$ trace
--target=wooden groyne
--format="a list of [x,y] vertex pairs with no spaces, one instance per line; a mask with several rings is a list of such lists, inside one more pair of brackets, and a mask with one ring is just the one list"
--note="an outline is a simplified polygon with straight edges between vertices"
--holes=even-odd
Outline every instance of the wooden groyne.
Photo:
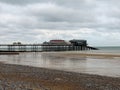
[[5,51],[7,52],[2,51],[1,50],[0,55],[19,55],[19,52],[9,52]]

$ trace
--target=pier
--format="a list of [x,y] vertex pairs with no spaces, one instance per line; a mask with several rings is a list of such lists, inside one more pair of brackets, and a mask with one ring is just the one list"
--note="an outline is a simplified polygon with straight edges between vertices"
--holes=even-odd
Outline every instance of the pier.
[[7,52],[35,52],[50,51],[73,51],[88,50],[95,50],[95,48],[83,46],[79,46],[67,45],[49,45],[35,44],[25,44],[19,45],[5,44],[1,44],[0,47],[0,51]]
[[67,42],[63,40],[51,40],[48,42],[44,42],[41,44],[23,44],[19,42],[18,43],[8,44],[0,44],[0,51],[3,52],[1,51],[6,52],[39,52],[48,51],[46,52],[51,51],[74,51],[89,50],[97,50],[97,48],[89,46],[87,46],[87,44],[86,40],[71,40],[68,42]]

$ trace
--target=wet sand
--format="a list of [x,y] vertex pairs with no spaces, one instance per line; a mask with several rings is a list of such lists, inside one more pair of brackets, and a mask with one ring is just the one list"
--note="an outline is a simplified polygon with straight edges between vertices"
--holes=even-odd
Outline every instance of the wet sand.
[[73,57],[77,57],[75,58],[83,56],[94,57],[98,57],[96,58],[102,57],[107,58],[120,57],[120,54],[104,53],[95,53],[81,52],[43,52],[50,55],[52,55],[62,57],[71,57],[69,58]]
[[120,90],[120,78],[116,78],[103,76],[95,75],[85,74],[69,72],[62,71],[49,69],[41,68],[32,67],[28,66],[15,65],[5,64],[0,63],[0,90]]
[[[120,90],[120,77],[111,77],[96,75],[87,74],[71,72],[57,70],[41,68],[27,66],[17,65],[8,64],[0,63],[0,90]],[[102,55],[100,54],[93,54],[79,53],[75,53],[67,52],[69,53],[63,52],[55,53],[57,52],[52,53],[49,52],[44,54],[47,55],[47,54],[59,57],[80,58],[79,57],[83,56],[102,57],[106,58],[111,57],[118,57],[120,56],[116,56],[109,54],[100,56]]]

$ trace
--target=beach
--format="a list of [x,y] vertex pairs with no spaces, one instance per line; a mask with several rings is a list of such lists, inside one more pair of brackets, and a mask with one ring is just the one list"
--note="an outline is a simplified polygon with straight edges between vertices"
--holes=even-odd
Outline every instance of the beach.
[[[109,75],[109,74],[106,70],[107,74],[100,75],[99,73],[97,74],[96,74],[92,71],[90,74],[89,72],[85,73],[80,71],[80,72],[68,69],[64,70],[66,68],[60,69],[55,68],[57,67],[51,68],[49,66],[41,67],[36,66],[32,65],[35,61],[31,64],[23,64],[19,65],[20,62],[18,58],[19,57],[22,62],[25,63],[26,60],[30,59],[31,57],[29,56],[32,56],[34,58],[29,61],[26,62],[29,63],[30,63],[30,61],[43,59],[43,61],[38,63],[41,63],[50,62],[51,60],[52,66],[60,64],[60,67],[58,68],[62,68],[63,67],[61,63],[62,61],[62,63],[67,60],[65,59],[67,58],[68,61],[74,63],[73,66],[77,60],[78,65],[82,68],[80,62],[81,63],[81,61],[86,63],[87,61],[86,57],[95,58],[103,58],[99,60],[97,60],[97,63],[102,60],[106,59],[110,60],[107,62],[114,61],[118,61],[116,60],[111,60],[111,58],[118,57],[119,59],[119,55],[110,54],[90,53],[70,52],[44,52],[40,53],[21,53],[13,55],[15,53],[8,54],[8,52],[6,57],[4,52],[4,56],[1,56],[1,60],[3,59],[10,59],[6,62],[2,61],[4,62],[1,61],[0,66],[0,90],[120,90],[120,78],[118,75],[117,77],[113,74],[114,75]],[[19,63],[7,63],[9,61],[11,61],[12,60]],[[78,68],[77,63],[75,67],[76,68]],[[21,58],[24,55],[25,58]],[[115,71],[109,71],[112,73]],[[51,65],[49,64],[44,64],[45,65]],[[64,64],[64,66],[67,65],[69,64]],[[69,63],[71,67],[71,65],[73,64]],[[97,67],[96,70],[99,70]],[[38,64],[38,65],[42,65],[42,64]],[[68,60],[69,57],[70,60]],[[24,62],[24,59],[27,59],[25,60]],[[78,62],[79,61],[80,61],[79,64]],[[94,66],[93,63],[92,66]],[[55,63],[57,62],[58,64]],[[73,68],[72,66],[71,69]]]
[[82,56],[89,57],[95,58],[93,57],[99,58],[100,57],[105,58],[109,58],[120,57],[120,53],[116,54],[118,53],[103,53],[97,52],[93,51],[95,52],[81,51],[82,52],[78,51],[70,51],[72,52],[67,51],[65,52],[44,52],[42,53],[48,54],[53,56],[64,57],[70,57],[70,58],[74,57],[78,58]]
[[0,90],[120,90],[120,78],[116,78],[103,76],[95,75],[86,74],[78,73],[68,72],[57,70],[48,69],[42,68],[31,67],[29,66],[15,65],[5,64],[1,63],[0,66]]
[[0,0],[0,90],[120,90],[120,28],[120,0]]

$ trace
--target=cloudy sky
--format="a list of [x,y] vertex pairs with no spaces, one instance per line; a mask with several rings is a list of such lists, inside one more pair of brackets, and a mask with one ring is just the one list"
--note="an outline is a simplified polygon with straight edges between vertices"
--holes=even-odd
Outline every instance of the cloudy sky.
[[67,40],[74,39],[84,39],[88,40],[88,44],[94,46],[119,46],[120,44],[120,0],[0,0],[0,43],[11,43],[15,41],[20,41],[24,43],[40,43],[44,41],[47,41],[51,39],[63,39]]

